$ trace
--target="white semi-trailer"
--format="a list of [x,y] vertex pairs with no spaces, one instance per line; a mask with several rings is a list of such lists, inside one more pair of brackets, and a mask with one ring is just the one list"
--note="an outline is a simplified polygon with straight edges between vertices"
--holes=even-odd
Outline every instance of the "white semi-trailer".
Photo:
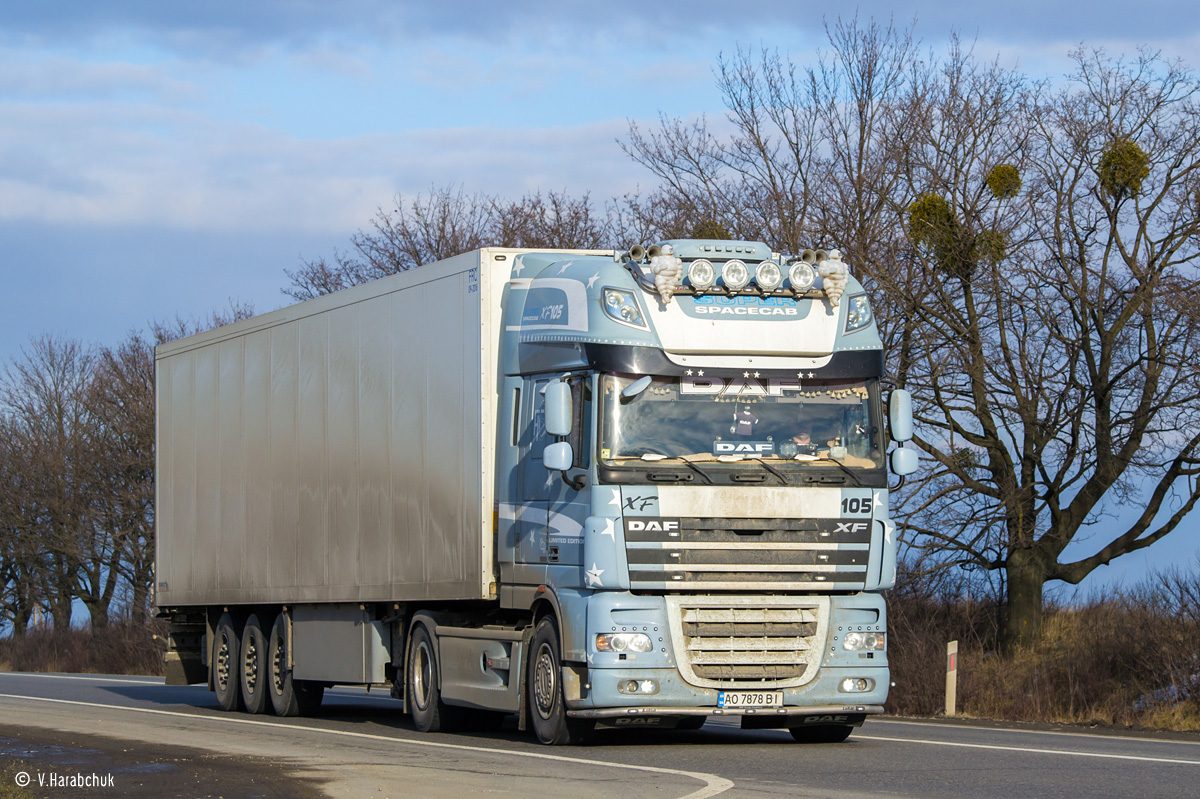
[[[781,256],[754,242],[676,241],[625,252],[482,249],[158,347],[157,604],[171,623],[166,679],[173,683],[207,682],[225,709],[293,715],[315,712],[327,685],[389,684],[421,730],[495,727],[510,713],[548,744],[576,743],[598,726],[694,727],[713,715],[740,716],[744,727],[787,727],[797,740],[841,740],[883,705],[888,688],[884,591],[895,580],[896,540],[888,515],[881,346],[867,297],[835,252]],[[902,442],[912,434],[907,394],[893,391],[891,434]],[[902,476],[916,467],[914,450],[893,449],[891,469]]]

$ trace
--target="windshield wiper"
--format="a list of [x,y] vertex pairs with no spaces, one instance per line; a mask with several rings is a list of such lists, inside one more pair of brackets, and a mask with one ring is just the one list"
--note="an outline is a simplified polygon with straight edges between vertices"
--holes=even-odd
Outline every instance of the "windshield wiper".
[[782,485],[790,485],[790,483],[784,475],[760,458],[756,457],[747,459],[759,463],[779,480]]
[[[818,460],[821,463],[831,463],[839,468],[845,475],[851,479],[856,487],[860,487],[863,485],[859,477],[851,470],[839,461],[831,458]],[[805,477],[805,482],[831,482],[831,481],[823,479],[811,475]]]
[[713,485],[713,483],[709,476],[702,470],[692,462],[682,455],[678,459],[688,466],[692,470],[701,476],[708,485]]

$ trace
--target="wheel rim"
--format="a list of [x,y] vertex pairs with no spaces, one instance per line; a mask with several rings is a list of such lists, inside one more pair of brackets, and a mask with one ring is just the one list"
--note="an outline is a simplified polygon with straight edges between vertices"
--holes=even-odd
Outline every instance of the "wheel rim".
[[217,667],[216,682],[223,692],[229,687],[231,667],[231,649],[229,637],[227,633],[222,632],[219,641],[217,653]]
[[534,673],[534,692],[535,706],[542,719],[548,720],[551,716],[557,696],[557,681],[555,671],[555,659],[549,644],[543,643],[538,650]]
[[427,641],[420,641],[416,646],[412,679],[414,698],[418,707],[423,710],[429,706],[431,700],[432,682],[432,657]]
[[282,695],[284,687],[285,674],[284,671],[284,649],[282,639],[278,638],[273,641],[271,657],[271,681],[276,694]]
[[247,635],[245,643],[245,654],[243,662],[244,677],[247,693],[252,694],[256,692],[259,667],[259,654],[257,637],[253,635]]

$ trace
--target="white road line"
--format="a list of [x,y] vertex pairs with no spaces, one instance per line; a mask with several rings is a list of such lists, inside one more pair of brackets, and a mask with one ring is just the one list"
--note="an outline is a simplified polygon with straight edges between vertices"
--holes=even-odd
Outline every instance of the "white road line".
[[688,777],[705,783],[705,787],[678,799],[707,799],[725,792],[735,786],[733,782],[717,775],[664,768],[593,760],[525,751],[460,745],[306,726],[294,726],[278,722],[262,721],[232,716],[228,717],[107,704],[5,694],[0,694],[0,699],[7,699],[116,710],[183,718],[193,721],[201,719],[222,723],[229,723],[273,728],[277,731],[282,728],[345,737],[382,741],[394,744],[486,753],[508,757],[515,756],[577,764],[590,765]]
[[1056,730],[1038,730],[1002,727],[990,727],[914,721],[902,719],[873,716],[870,721],[872,728],[881,723],[885,725],[907,725],[940,729],[959,729],[972,731],[1010,733],[1083,738],[1094,740],[1133,741],[1158,744],[1200,746],[1200,741],[1182,740],[1131,735],[1107,735],[1103,733],[1075,732]]
[[907,738],[898,738],[855,734],[852,740],[865,740],[932,745],[1018,752],[1079,757],[1140,761],[1171,764],[1180,764],[1200,766],[1200,760],[1191,760],[1091,752],[1084,752],[1026,747],[1008,746]]
[[0,671],[0,679],[11,676],[34,677],[46,679],[80,680],[98,683],[124,683],[144,685],[161,685],[161,678],[127,679],[97,675],[93,676],[48,674],[32,672],[12,672]]

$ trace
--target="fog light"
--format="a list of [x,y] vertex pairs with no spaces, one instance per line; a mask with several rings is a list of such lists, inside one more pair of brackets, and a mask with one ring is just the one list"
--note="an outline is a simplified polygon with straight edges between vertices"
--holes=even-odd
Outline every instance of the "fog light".
[[869,678],[852,678],[844,678],[839,685],[839,691],[845,693],[860,693],[869,691],[873,689],[875,685],[874,680]]
[[791,267],[789,277],[791,287],[794,291],[799,292],[806,291],[812,287],[815,281],[816,273],[811,265],[803,261],[795,262]]
[[756,269],[755,278],[755,283],[763,290],[771,291],[779,287],[782,282],[782,273],[778,265],[772,261],[766,261],[759,264]]
[[688,280],[693,289],[698,290],[704,290],[709,288],[715,283],[716,277],[715,270],[711,262],[706,259],[697,259],[690,264],[688,271]]
[[749,271],[745,263],[740,260],[735,259],[726,262],[722,269],[722,278],[726,289],[736,291],[740,290],[748,284],[750,278]]
[[656,681],[647,679],[643,680],[627,679],[618,682],[618,689],[620,693],[625,694],[652,695],[657,693],[658,687]]

